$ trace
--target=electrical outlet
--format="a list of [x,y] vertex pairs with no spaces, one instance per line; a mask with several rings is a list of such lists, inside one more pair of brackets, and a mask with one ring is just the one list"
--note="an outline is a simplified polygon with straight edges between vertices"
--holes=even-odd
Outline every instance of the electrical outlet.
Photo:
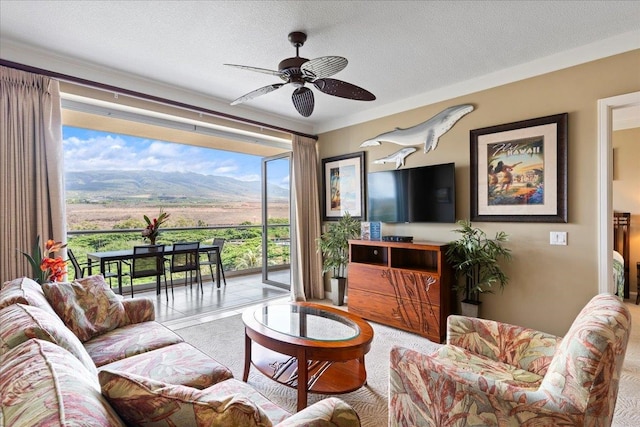
[[553,245],[567,245],[567,232],[556,232],[552,231],[551,233],[550,231],[550,244]]

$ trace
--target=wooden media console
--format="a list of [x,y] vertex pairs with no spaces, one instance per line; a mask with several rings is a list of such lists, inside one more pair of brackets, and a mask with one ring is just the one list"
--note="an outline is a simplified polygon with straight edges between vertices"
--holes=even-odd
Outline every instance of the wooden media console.
[[348,292],[348,308],[350,312],[370,320],[416,333],[436,342],[444,342],[446,334],[446,318],[451,313],[455,297],[453,286],[453,271],[445,259],[446,244],[425,242],[419,243],[406,243],[381,241],[349,240]]

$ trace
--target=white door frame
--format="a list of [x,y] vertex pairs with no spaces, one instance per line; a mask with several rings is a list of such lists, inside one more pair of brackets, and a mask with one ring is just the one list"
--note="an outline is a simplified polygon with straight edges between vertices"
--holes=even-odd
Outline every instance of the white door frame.
[[612,122],[613,110],[634,106],[640,106],[640,91],[602,99],[597,101],[598,115],[598,237],[598,289],[599,293],[609,292],[614,293],[612,257],[613,245],[613,231],[612,182],[613,177]]

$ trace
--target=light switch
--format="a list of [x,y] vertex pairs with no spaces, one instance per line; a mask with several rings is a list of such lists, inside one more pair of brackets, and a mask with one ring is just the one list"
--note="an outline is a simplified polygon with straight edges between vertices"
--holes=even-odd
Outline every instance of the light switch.
[[550,231],[550,244],[553,245],[567,245],[567,232],[556,232],[552,231],[551,233]]

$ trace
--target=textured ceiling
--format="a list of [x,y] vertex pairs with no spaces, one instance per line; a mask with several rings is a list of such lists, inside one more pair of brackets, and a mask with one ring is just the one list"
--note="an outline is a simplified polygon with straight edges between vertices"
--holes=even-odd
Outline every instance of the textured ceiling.
[[[199,93],[211,99],[210,109],[244,117],[271,115],[314,131],[338,127],[349,118],[357,121],[401,110],[407,99],[426,105],[439,90],[556,55],[556,61],[562,63],[564,56],[557,55],[590,45],[596,46],[599,41],[626,35],[632,39],[630,48],[640,48],[640,2],[636,1],[228,1],[23,1],[1,0],[0,5],[1,58],[18,62],[23,59],[14,46],[34,48],[74,63],[90,64],[103,74],[106,70],[131,74],[144,80]],[[277,70],[278,61],[296,54],[286,36],[290,31],[306,31],[309,37],[299,54],[310,59],[327,55],[345,56],[349,61],[348,66],[334,77],[366,88],[378,97],[374,102],[351,101],[316,92],[315,112],[308,118],[299,117],[290,100],[293,88],[289,85],[236,107],[228,106],[230,101],[257,88],[280,81],[277,77],[226,67],[224,62]]]

